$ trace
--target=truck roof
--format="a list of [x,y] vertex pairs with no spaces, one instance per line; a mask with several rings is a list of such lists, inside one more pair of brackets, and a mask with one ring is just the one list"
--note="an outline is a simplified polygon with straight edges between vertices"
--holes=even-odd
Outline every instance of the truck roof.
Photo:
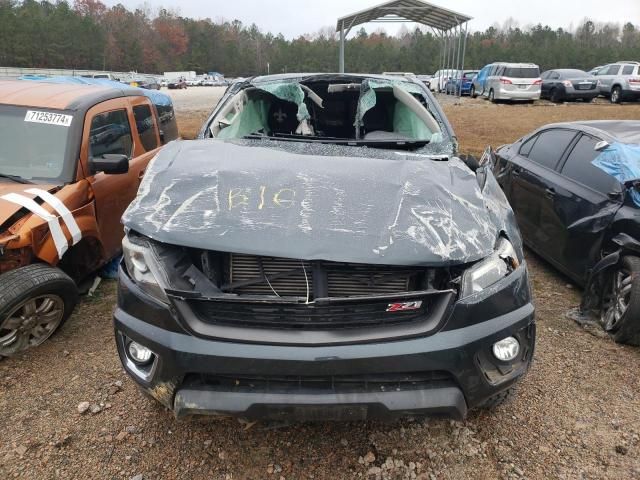
[[0,104],[68,110],[83,110],[103,101],[124,96],[144,96],[144,91],[124,85],[120,88],[112,85],[97,85],[50,83],[46,82],[17,80],[18,81],[0,81]]

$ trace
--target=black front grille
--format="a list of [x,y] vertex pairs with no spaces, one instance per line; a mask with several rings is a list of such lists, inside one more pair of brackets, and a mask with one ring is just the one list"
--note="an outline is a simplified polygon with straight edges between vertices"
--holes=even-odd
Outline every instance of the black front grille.
[[452,383],[453,379],[449,373],[441,371],[428,371],[424,372],[347,375],[303,376],[295,375],[232,375],[190,374],[185,377],[184,383],[190,387],[205,387],[225,391],[254,392],[323,392],[342,393],[400,391],[414,390],[439,387],[446,383]]
[[[274,301],[268,302],[248,302],[217,300],[189,300],[189,305],[196,315],[205,323],[219,325],[227,325],[260,328],[299,329],[317,330],[372,327],[395,325],[424,320],[429,314],[432,306],[442,297],[438,294],[427,294],[418,298],[402,299],[369,299],[361,301],[351,301],[324,303],[287,303]],[[403,301],[411,302],[419,302],[416,309],[403,311],[389,311],[391,305]]]
[[399,293],[409,291],[425,276],[426,268],[357,264],[322,261],[306,261],[295,259],[235,254],[229,254],[228,284],[222,286],[222,291],[247,295],[267,295],[285,297],[293,296],[311,299],[329,297],[349,297]]

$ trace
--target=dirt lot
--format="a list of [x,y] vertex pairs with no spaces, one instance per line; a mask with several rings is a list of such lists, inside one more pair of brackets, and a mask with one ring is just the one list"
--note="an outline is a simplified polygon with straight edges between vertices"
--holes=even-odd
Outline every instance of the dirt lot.
[[[515,400],[491,413],[474,413],[465,421],[407,419],[391,424],[378,423],[287,425],[246,425],[230,419],[197,418],[176,422],[172,415],[141,394],[121,369],[112,338],[111,313],[115,298],[115,282],[104,282],[95,297],[84,299],[74,315],[50,342],[26,354],[0,362],[0,417],[4,419],[0,431],[0,478],[191,479],[337,479],[348,478],[433,479],[519,478],[546,479],[640,478],[640,349],[616,345],[597,330],[585,330],[565,318],[565,311],[579,303],[579,291],[534,255],[528,254],[537,307],[538,345],[532,370],[522,383]],[[492,106],[483,101],[464,100],[460,106],[447,101],[445,109],[459,137],[464,151],[479,153],[485,145],[509,142],[537,126],[553,121],[602,118],[640,118],[640,105]],[[205,88],[173,93],[184,137],[192,136],[221,91]],[[82,402],[91,402],[96,413],[78,414],[77,407]]]

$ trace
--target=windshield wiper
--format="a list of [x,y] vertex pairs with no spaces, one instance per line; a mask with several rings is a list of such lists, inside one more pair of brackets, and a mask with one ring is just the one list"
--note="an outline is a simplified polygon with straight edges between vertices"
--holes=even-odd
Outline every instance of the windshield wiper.
[[15,175],[0,173],[0,178],[7,178],[21,184],[33,184],[33,182],[23,178],[17,175]]
[[244,139],[257,140],[266,140],[328,144],[351,146],[363,146],[377,148],[396,148],[406,150],[415,149],[423,147],[430,143],[429,140],[403,139],[393,139],[393,138],[381,140],[377,139],[373,140],[361,139],[345,139],[326,137],[320,137],[278,134],[272,136],[256,134],[251,134],[243,137]]

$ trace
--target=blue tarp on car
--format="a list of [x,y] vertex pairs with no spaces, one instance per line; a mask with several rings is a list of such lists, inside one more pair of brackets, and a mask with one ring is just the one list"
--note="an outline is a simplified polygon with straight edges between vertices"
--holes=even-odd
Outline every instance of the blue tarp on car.
[[168,106],[172,105],[171,97],[164,93],[154,90],[144,89],[127,85],[113,80],[102,78],[92,78],[68,76],[62,76],[50,77],[35,75],[25,75],[18,78],[21,80],[35,81],[51,83],[66,84],[91,85],[98,85],[111,87],[125,90],[130,89],[134,89],[139,91],[150,99],[154,104]]
[[[606,147],[592,162],[593,165],[615,178],[620,182],[624,184],[631,182],[640,180],[640,145],[634,144],[627,144],[616,142]],[[630,188],[629,193],[634,203],[640,207],[640,192],[634,188]]]

